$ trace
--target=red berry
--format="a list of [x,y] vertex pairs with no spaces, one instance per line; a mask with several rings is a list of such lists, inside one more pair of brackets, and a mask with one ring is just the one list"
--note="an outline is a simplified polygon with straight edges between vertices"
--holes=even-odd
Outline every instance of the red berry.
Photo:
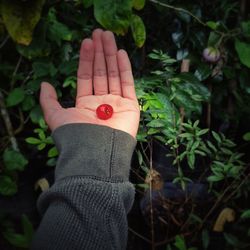
[[113,113],[113,109],[111,105],[107,104],[103,104],[99,106],[98,106],[96,110],[96,113],[98,118],[103,120],[107,120],[107,119],[111,118],[111,117]]

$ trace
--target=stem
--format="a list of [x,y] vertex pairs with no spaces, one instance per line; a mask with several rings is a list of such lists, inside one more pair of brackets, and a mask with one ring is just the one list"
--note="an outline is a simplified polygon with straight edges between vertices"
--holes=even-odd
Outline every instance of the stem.
[[189,11],[185,9],[177,7],[164,3],[160,2],[156,0],[148,0],[151,2],[167,8],[172,9],[176,11],[182,12],[187,14],[194,18],[197,22],[204,26],[207,26],[207,24],[205,23],[200,19],[192,13]]
[[22,56],[20,56],[18,60],[17,64],[13,73],[11,82],[10,83],[11,89],[13,89],[15,81],[15,77],[20,66],[22,60]]
[[[210,130],[211,124],[211,102],[212,101],[208,102],[207,107],[207,126]],[[211,94],[212,97],[212,84],[210,83],[208,83],[208,88]]]
[[[154,226],[153,210],[152,193],[152,179],[151,177],[150,184],[150,212],[151,228],[151,242],[152,240],[151,249],[154,250],[155,250],[155,243]],[[152,155],[152,141],[151,139],[150,144],[150,172],[153,173]]]
[[10,37],[8,34],[6,37],[0,45],[0,49],[6,44]]
[[19,151],[19,149],[17,141],[14,135],[13,127],[11,122],[10,117],[8,112],[4,101],[4,97],[1,91],[0,92],[0,108],[1,114],[5,124],[9,137],[12,147],[13,150],[18,151]]

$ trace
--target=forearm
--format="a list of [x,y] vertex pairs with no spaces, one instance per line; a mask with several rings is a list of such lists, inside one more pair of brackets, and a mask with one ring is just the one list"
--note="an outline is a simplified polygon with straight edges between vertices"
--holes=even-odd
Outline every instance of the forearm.
[[38,205],[40,212],[44,214],[41,224],[37,231],[36,235],[33,242],[33,249],[126,249],[127,236],[127,220],[126,216],[132,205],[134,196],[134,192],[133,185],[128,182],[128,178],[130,166],[130,161],[136,142],[131,136],[123,132],[106,127],[86,124],[76,124],[64,126],[58,129],[53,135],[60,153],[56,170],[56,179],[55,183],[47,192],[43,193],[39,199]]

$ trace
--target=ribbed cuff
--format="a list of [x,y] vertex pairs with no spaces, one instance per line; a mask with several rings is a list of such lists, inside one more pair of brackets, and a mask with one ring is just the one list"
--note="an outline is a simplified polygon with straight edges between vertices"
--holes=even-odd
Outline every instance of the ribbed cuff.
[[71,124],[64,125],[56,129],[52,134],[54,140],[59,153],[55,174],[55,179],[57,180],[71,176],[88,176],[100,178],[110,178],[124,181],[128,180],[131,160],[134,149],[136,145],[136,140],[130,135],[128,133],[105,126],[83,123],[77,123]]

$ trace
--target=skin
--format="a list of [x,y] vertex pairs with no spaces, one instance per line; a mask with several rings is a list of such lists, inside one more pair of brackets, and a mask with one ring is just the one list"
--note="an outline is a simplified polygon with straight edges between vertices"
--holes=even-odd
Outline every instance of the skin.
[[[136,96],[131,66],[127,53],[123,50],[118,50],[113,33],[109,31],[104,31],[97,29],[92,32],[92,38],[84,39],[81,45],[79,63],[77,75],[77,91],[75,107],[69,108],[63,108],[58,101],[56,92],[54,88],[51,84],[45,82],[41,83],[40,102],[44,114],[45,120],[52,131],[61,126],[66,124],[77,123],[88,123],[107,126],[116,129],[121,130],[129,134],[135,138],[138,130],[140,114],[138,102]],[[114,112],[111,118],[107,120],[101,120],[96,115],[96,108],[102,104],[110,104],[113,108]]]

